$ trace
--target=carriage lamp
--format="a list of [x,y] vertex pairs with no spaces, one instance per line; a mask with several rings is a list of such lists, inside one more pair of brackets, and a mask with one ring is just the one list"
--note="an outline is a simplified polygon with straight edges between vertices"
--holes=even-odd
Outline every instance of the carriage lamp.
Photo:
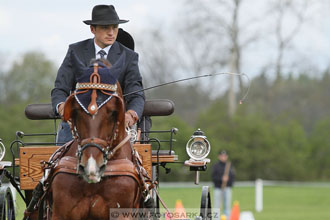
[[2,140],[0,137],[0,161],[2,161],[2,159],[3,159],[5,155],[6,149],[3,143],[2,144]]
[[192,160],[198,161],[202,161],[203,160],[209,155],[211,148],[211,146],[209,142],[204,134],[204,132],[199,129],[193,133],[193,134],[190,139],[187,143],[186,147],[186,151],[189,156]]
[[197,129],[193,134],[188,142],[187,141],[186,147],[186,151],[190,158],[189,160],[185,161],[185,165],[190,167],[190,171],[195,171],[195,184],[198,185],[199,183],[200,171],[205,171],[207,167],[206,164],[210,162],[210,159],[206,158],[209,154],[211,149],[211,146],[209,142],[204,134],[204,132],[199,129]]

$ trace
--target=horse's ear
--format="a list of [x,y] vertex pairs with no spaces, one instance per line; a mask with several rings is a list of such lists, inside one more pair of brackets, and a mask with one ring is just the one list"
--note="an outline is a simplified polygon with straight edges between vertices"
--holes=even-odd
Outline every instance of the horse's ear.
[[72,109],[74,97],[75,96],[71,95],[66,99],[66,101],[64,105],[63,120],[63,121],[67,121],[71,119],[72,115]]

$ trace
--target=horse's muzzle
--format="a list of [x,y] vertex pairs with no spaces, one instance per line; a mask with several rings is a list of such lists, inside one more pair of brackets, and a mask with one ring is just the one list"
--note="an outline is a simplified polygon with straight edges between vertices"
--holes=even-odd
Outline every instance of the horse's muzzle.
[[87,177],[87,182],[90,183],[97,183],[101,181],[101,176],[100,175],[96,175],[92,174],[88,176]]
[[[83,177],[86,182],[91,183],[96,183],[100,182],[105,170],[106,165],[107,161],[107,151],[104,149],[107,147],[102,145],[102,140],[93,138],[91,141],[96,141],[101,143],[97,143],[89,142],[88,143],[89,139],[85,139],[85,143],[82,147],[77,149],[77,155],[79,159],[78,173]],[[94,154],[92,151],[86,152],[90,147],[98,149],[101,154],[97,153],[94,150]]]
[[97,183],[101,181],[102,176],[104,172],[104,168],[98,166],[94,158],[92,157],[91,156],[88,160],[86,165],[84,167],[84,165],[80,163],[79,166],[79,174],[81,174],[84,180],[89,183]]

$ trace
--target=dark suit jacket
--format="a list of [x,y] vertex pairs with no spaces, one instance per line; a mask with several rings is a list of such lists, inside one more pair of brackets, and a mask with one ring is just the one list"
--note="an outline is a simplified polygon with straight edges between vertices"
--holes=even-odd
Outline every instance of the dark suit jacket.
[[[87,39],[70,45],[68,51],[64,60],[58,71],[55,83],[55,88],[51,91],[52,105],[55,112],[57,104],[61,102],[65,102],[66,99],[75,88],[76,82],[76,74],[73,70],[71,60],[73,51],[83,63],[87,66],[89,65],[91,59],[95,58],[95,52],[94,39]],[[138,54],[119,43],[115,42],[110,49],[107,58],[110,63],[113,65],[123,52],[126,51],[126,58],[123,70],[120,74],[118,79],[124,94],[139,90],[143,88],[141,75],[139,71],[138,62]],[[126,110],[133,109],[138,115],[140,119],[143,113],[145,97],[143,92],[139,92],[131,95],[125,96]]]

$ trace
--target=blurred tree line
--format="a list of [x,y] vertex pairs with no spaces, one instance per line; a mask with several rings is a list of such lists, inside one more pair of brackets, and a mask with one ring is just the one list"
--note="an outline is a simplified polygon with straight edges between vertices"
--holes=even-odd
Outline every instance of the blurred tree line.
[[[328,71],[323,73],[322,77],[317,78],[302,74],[296,78],[290,77],[283,78],[279,81],[270,81],[262,74],[253,79],[253,86],[246,102],[239,106],[235,115],[231,117],[227,113],[228,106],[226,94],[219,97],[197,115],[197,120],[194,126],[182,123],[182,113],[176,113],[171,121],[172,125],[168,123],[168,119],[157,120],[154,124],[155,129],[165,123],[171,126],[178,124],[183,130],[183,134],[179,132],[180,137],[174,147],[179,154],[185,156],[181,160],[186,159],[185,150],[185,144],[195,129],[200,128],[204,131],[212,145],[210,157],[212,161],[211,165],[217,161],[217,153],[222,149],[226,149],[230,153],[230,158],[235,166],[238,180],[253,180],[257,178],[272,180],[297,180],[302,181],[329,180],[330,162],[330,149],[329,138],[330,118],[328,112],[330,108],[330,101],[326,97],[329,93],[330,76]],[[184,168],[180,165],[171,165],[174,175],[161,175],[166,180],[193,180],[193,175],[188,173],[188,168]],[[210,181],[210,165],[208,170],[200,175],[203,181]],[[187,175],[182,175],[183,171]],[[189,87],[185,88],[189,91]]]
[[[167,98],[174,100],[176,107],[176,121],[183,120],[192,127],[191,132],[199,127],[205,131],[213,146],[211,154],[212,164],[216,162],[218,150],[227,149],[236,168],[238,180],[252,180],[259,178],[281,180],[322,180],[329,179],[326,146],[327,131],[319,131],[327,126],[329,103],[326,97],[328,93],[328,70],[313,66],[313,58],[305,61],[297,45],[296,40],[302,30],[316,28],[312,18],[320,5],[325,6],[321,1],[293,0],[255,1],[255,7],[251,7],[251,1],[243,0],[191,0],[185,2],[179,18],[180,22],[168,27],[169,32],[158,29],[152,30],[145,41],[141,40],[139,49],[145,56],[141,57],[143,71],[147,86],[186,77],[227,71],[237,73],[246,72],[245,68],[249,68],[249,61],[259,64],[261,68],[253,70],[254,75],[251,89],[246,103],[239,105],[239,99],[243,97],[247,88],[247,82],[241,77],[235,76],[211,77],[168,86],[147,92],[148,97]],[[174,175],[162,176],[165,180],[192,180],[192,176],[181,166],[172,165]],[[249,54],[253,54],[260,44],[263,49],[262,54],[254,60],[249,59]],[[178,153],[184,155],[185,142],[189,139],[187,135],[185,141],[178,139]],[[202,180],[210,180],[210,169],[201,176]],[[175,41],[170,36],[175,32]],[[257,10],[258,6],[265,10]],[[181,175],[183,171],[187,175]]]
[[[308,0],[271,0],[268,8],[260,14],[252,13],[244,14],[249,3],[245,0],[191,0],[186,2],[185,6],[176,23],[169,27],[171,31],[164,32],[158,28],[150,28],[134,35],[140,58],[140,65],[145,87],[156,85],[181,78],[226,71],[240,72],[249,66],[247,55],[263,40],[268,41],[267,50],[259,61],[263,63],[261,68],[253,71],[252,85],[247,100],[240,106],[238,100],[245,94],[248,85],[241,77],[233,76],[210,77],[166,86],[146,91],[146,99],[163,98],[174,100],[176,113],[168,117],[153,117],[153,130],[168,130],[175,126],[179,129],[174,146],[181,162],[189,158],[184,151],[186,143],[197,128],[201,128],[211,142],[212,148],[210,156],[212,162],[207,171],[201,174],[201,180],[210,181],[211,165],[216,162],[218,150],[227,149],[235,167],[238,180],[253,180],[257,178],[280,180],[330,180],[330,149],[329,142],[330,118],[328,114],[330,103],[328,99],[330,79],[330,71],[310,67],[307,60],[301,60],[294,43],[295,37],[314,13]],[[52,121],[30,121],[24,117],[24,108],[29,103],[49,103],[57,68],[44,54],[28,52],[15,62],[8,71],[0,70],[0,135],[7,147],[15,137],[15,131],[20,130],[31,133],[42,132],[50,132],[54,130]],[[171,174],[166,174],[161,167],[161,181],[192,181],[194,174],[180,163],[166,165],[171,169]],[[151,135],[161,139],[169,139],[167,134]],[[165,142],[161,149],[169,147]]]
[[[15,140],[16,131],[21,131],[29,133],[53,132],[54,129],[51,121],[33,121],[29,120],[25,117],[24,110],[27,105],[33,103],[50,103],[50,91],[53,86],[57,70],[54,63],[46,58],[44,54],[37,52],[28,52],[16,60],[6,72],[1,68],[0,72],[0,135],[5,145],[9,148],[11,141]],[[9,159],[10,154],[8,149],[6,156]]]

